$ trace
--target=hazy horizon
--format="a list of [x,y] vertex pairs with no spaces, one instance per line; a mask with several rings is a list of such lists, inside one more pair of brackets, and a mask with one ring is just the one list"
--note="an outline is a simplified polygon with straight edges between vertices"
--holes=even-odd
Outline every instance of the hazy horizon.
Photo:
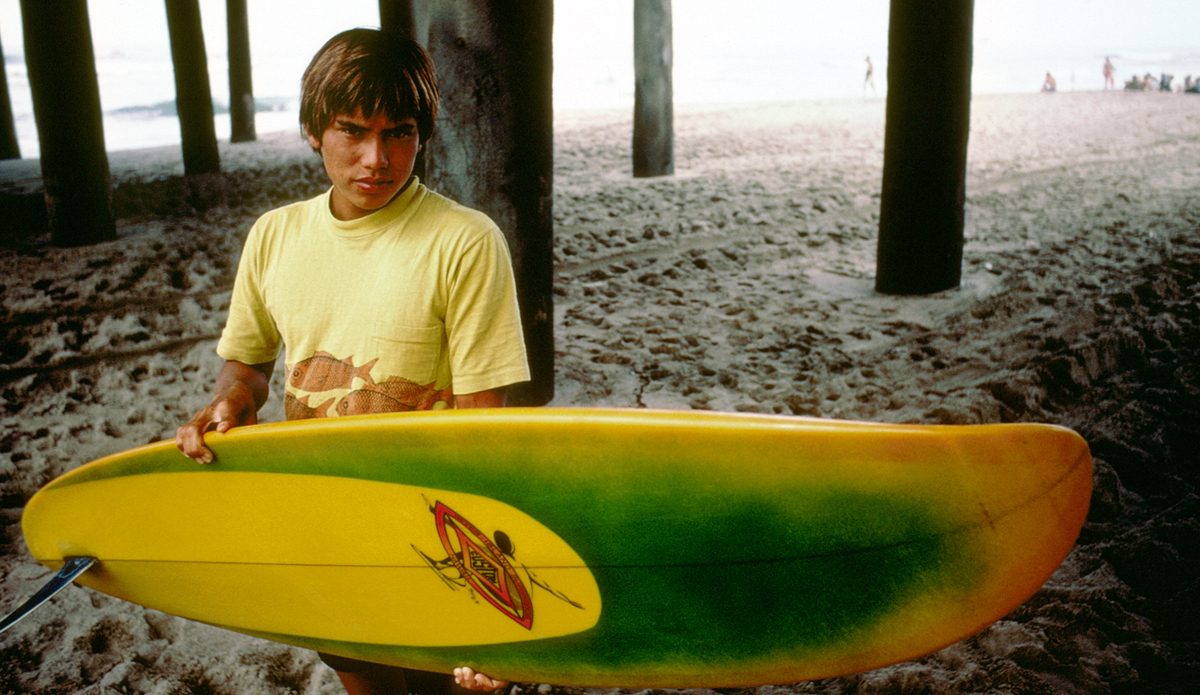
[[[888,0],[845,0],[841,3],[782,3],[777,0],[741,0],[735,13],[716,0],[677,0],[673,4],[676,97],[679,102],[742,100],[736,90],[727,97],[719,85],[706,84],[718,67],[726,80],[742,63],[751,79],[818,82],[822,71],[842,72],[836,78],[844,84],[847,75],[863,73],[868,54],[875,64],[877,92],[886,78]],[[988,83],[1003,83],[992,75],[1012,66],[1015,87],[1025,83],[1026,64],[1045,64],[1044,70],[1080,70],[1085,66],[1065,65],[1066,56],[1095,63],[1081,78],[1080,88],[1103,87],[1099,69],[1105,55],[1112,56],[1120,76],[1131,71],[1120,64],[1195,64],[1195,74],[1200,74],[1200,4],[1193,0],[1142,0],[1134,11],[1126,0],[976,0],[974,28],[975,82],[986,91],[995,91]],[[297,91],[298,78],[309,57],[334,32],[356,26],[379,25],[378,0],[339,0],[335,14],[321,0],[250,0],[249,9],[256,96],[274,97]],[[579,75],[594,76],[602,70],[618,81],[628,81],[632,96],[632,0],[558,0],[555,4],[555,48],[556,92],[575,96]],[[162,58],[169,62],[169,45],[163,0],[90,0],[89,9],[96,57]],[[225,0],[200,0],[209,62],[223,65],[226,53]],[[23,53],[19,0],[0,0],[0,39],[7,57]],[[220,99],[219,86],[228,84],[223,70],[210,70],[214,94]],[[845,87],[845,96],[861,95],[861,76]],[[1028,76],[1033,89],[1040,85],[1041,73]],[[787,97],[798,91],[785,88],[780,91]],[[782,74],[754,74],[756,69]]]

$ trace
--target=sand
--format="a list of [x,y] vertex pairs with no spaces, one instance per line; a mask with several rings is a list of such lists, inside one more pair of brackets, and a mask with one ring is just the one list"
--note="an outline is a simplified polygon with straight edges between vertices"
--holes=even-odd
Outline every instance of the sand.
[[[1200,96],[1112,92],[980,96],[973,101],[962,287],[919,299],[882,296],[872,290],[883,153],[883,99],[678,108],[675,177],[632,180],[627,111],[560,113],[556,125],[556,404],[749,411],[892,422],[959,423],[1038,421],[1070,426],[1088,439],[1096,458],[1096,488],[1089,520],[1073,553],[1041,591],[1022,607],[976,636],[913,662],[826,681],[758,688],[761,693],[1186,693],[1200,683],[1200,502],[1197,498],[1200,386]],[[4,338],[0,346],[0,610],[6,611],[31,594],[50,574],[28,557],[18,526],[23,504],[42,484],[88,460],[166,437],[203,403],[221,362],[212,351],[224,319],[241,240],[258,213],[324,189],[323,173],[297,136],[287,132],[247,145],[222,145],[226,174],[186,181],[175,148],[113,155],[119,240],[76,250],[25,244],[18,224],[7,222],[0,259]],[[340,693],[335,676],[311,653],[170,617],[79,588],[71,588],[0,639],[0,689],[10,693]],[[13,206],[38,187],[35,162],[0,163],[0,191]],[[283,418],[278,377],[263,419]],[[517,683],[523,693],[564,690]]]

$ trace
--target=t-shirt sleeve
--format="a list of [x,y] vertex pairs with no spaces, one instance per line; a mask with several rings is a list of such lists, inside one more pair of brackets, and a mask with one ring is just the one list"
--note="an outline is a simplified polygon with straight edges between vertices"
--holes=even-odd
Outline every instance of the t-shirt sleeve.
[[248,364],[259,364],[274,361],[277,357],[282,343],[280,332],[268,310],[263,290],[266,254],[263,243],[262,222],[258,221],[250,231],[241,256],[230,303],[229,315],[216,351],[223,358]]
[[488,232],[477,237],[463,252],[451,275],[445,321],[450,357],[454,394],[468,394],[501,387],[529,380],[530,376],[509,251],[502,233],[492,224]]

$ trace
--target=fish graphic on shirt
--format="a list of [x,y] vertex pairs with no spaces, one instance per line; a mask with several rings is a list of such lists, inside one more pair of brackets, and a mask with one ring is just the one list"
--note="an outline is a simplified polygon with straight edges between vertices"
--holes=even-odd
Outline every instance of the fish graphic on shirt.
[[317,392],[351,388],[355,378],[361,378],[369,384],[374,382],[369,374],[377,359],[357,367],[352,362],[352,356],[342,360],[327,352],[317,351],[310,357],[294,365],[289,374],[288,382],[292,387],[310,392]]
[[284,400],[285,415],[287,420],[294,420],[309,419],[327,416],[329,408],[334,404],[335,398],[331,398],[315,408],[308,405],[310,396],[306,394],[298,398],[289,393],[285,393]]
[[384,381],[347,394],[338,404],[337,411],[339,415],[351,415],[381,412],[400,412],[432,409],[438,401],[451,405],[451,395],[449,389],[439,391],[432,388],[433,383],[424,386],[400,377],[391,377]]
[[435,381],[423,386],[402,377],[391,377],[372,387],[395,399],[412,406],[415,410],[426,410],[433,409],[437,403],[442,402],[448,407],[453,407],[452,389],[448,388],[440,390],[434,388]]
[[367,388],[350,392],[337,403],[337,414],[343,416],[390,412],[405,412],[415,410],[412,406],[391,397],[376,389]]
[[413,406],[417,409],[427,409],[431,403],[448,394],[447,391],[438,391],[433,388],[435,381],[423,386],[402,377],[390,377],[372,387],[377,389],[390,397]]

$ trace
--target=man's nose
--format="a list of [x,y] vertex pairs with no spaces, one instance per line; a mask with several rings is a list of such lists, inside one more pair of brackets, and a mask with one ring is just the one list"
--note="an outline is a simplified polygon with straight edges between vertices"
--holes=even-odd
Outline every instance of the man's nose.
[[382,169],[388,167],[390,160],[382,133],[368,138],[364,145],[365,150],[363,156],[364,164],[370,168],[375,169]]

